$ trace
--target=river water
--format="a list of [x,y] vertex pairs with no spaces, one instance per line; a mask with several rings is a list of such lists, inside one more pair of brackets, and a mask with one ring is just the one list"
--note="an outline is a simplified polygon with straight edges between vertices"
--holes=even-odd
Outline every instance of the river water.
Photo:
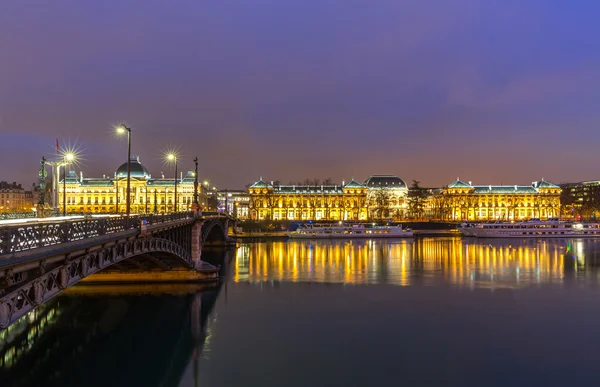
[[206,254],[222,264],[223,283],[219,286],[179,285],[112,287],[76,286],[63,295],[42,306],[0,334],[0,386],[364,386],[391,385],[426,386],[597,385],[600,360],[600,239],[514,240],[427,238],[419,240],[299,241],[241,244],[235,252]]

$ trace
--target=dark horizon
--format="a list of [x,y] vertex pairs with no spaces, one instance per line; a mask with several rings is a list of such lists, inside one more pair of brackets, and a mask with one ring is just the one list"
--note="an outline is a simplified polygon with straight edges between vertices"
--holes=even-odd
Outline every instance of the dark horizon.
[[132,153],[138,155],[154,176],[173,174],[160,158],[165,149],[180,149],[180,170],[192,170],[195,155],[200,160],[199,174],[221,188],[241,188],[263,176],[264,180],[363,179],[373,174],[395,174],[408,183],[417,179],[425,187],[440,187],[458,178],[478,184],[528,184],[542,178],[555,183],[600,179],[596,170],[600,120],[597,105],[600,98],[600,29],[596,20],[600,5],[594,2],[568,3],[536,0],[501,4],[475,0],[388,2],[326,0],[294,2],[257,1],[207,2],[183,1],[168,5],[157,1],[125,1],[83,2],[71,1],[33,5],[22,2],[0,3],[0,64],[0,162],[4,167],[0,179],[29,186],[36,181],[41,156],[53,157],[56,141],[81,147],[85,159],[77,169],[87,176],[111,175],[126,158],[126,142],[114,136],[111,128],[123,121],[133,128]]

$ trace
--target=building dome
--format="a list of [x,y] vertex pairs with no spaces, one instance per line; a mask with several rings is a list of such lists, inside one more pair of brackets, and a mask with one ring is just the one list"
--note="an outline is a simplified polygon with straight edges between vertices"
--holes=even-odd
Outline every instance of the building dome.
[[373,175],[365,180],[363,184],[369,188],[381,188],[385,187],[387,188],[406,189],[407,187],[406,183],[398,177],[393,175]]
[[[149,178],[150,175],[147,169],[142,165],[137,157],[132,157],[130,160],[130,178]],[[117,177],[121,178],[123,177],[127,177],[127,162],[123,163],[116,171]]]

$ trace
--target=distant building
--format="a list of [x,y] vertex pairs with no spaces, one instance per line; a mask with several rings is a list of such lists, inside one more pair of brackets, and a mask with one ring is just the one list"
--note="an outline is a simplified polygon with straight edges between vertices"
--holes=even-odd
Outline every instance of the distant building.
[[342,184],[322,185],[287,185],[269,184],[261,179],[248,188],[250,198],[249,211],[250,219],[261,220],[268,219],[283,220],[367,220],[368,216],[367,197],[367,187],[353,180],[346,184],[342,180]]
[[563,215],[574,218],[580,217],[585,218],[597,218],[600,211],[600,181],[584,181],[584,182],[560,184],[562,191],[561,200],[561,204],[563,211]]
[[478,186],[458,180],[441,189],[441,194],[430,196],[428,203],[428,211],[434,218],[456,220],[503,220],[507,221],[531,218],[539,218],[546,219],[560,216],[560,204],[561,188],[542,179],[542,181],[523,186],[515,185],[486,185]]
[[23,187],[15,182],[11,183],[4,181],[0,182],[0,213],[4,213],[8,212],[12,213],[17,212],[33,212],[33,206],[31,198],[31,192],[26,192]]
[[391,175],[372,175],[363,182],[363,185],[367,187],[367,198],[369,219],[387,219],[392,218],[397,219],[401,219],[405,217],[407,208],[407,198],[408,188],[405,182],[397,176]]
[[[84,177],[82,173],[78,176],[73,170],[69,172],[65,180],[59,181],[59,208],[62,212],[64,200],[64,190],[66,186],[66,201],[68,213],[124,213],[126,209],[127,162],[118,167],[113,176],[93,177]],[[175,178],[165,178],[163,174],[160,178],[153,178],[145,167],[140,163],[139,158],[131,158],[130,163],[130,199],[131,213],[160,213],[189,210],[193,202],[194,186],[194,173],[190,171],[177,177],[177,208],[175,208]],[[207,204],[207,196],[203,187],[199,185],[198,189],[200,206],[204,209]]]
[[218,202],[218,212],[227,213],[239,219],[247,219],[249,215],[250,196],[248,192],[243,190],[222,190],[217,192]]

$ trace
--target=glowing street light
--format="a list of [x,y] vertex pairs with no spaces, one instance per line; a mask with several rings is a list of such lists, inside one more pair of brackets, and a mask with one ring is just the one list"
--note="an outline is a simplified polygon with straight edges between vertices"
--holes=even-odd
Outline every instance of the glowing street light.
[[177,168],[178,168],[177,161],[177,155],[174,153],[170,153],[168,154],[167,155],[167,160],[171,162],[174,162],[175,166],[175,180],[174,184],[175,188],[174,195],[174,212],[177,212],[178,208],[177,207]]
[[63,154],[63,160],[64,158],[63,165],[64,170],[63,187],[63,216],[66,216],[67,211],[66,194],[66,189],[67,169],[67,165],[75,161],[75,154],[71,152],[68,152]]
[[130,214],[130,171],[131,149],[131,128],[130,128],[123,124],[120,124],[116,129],[116,133],[120,135],[127,133],[128,143],[127,169],[127,176],[126,197],[126,215],[129,216]]

